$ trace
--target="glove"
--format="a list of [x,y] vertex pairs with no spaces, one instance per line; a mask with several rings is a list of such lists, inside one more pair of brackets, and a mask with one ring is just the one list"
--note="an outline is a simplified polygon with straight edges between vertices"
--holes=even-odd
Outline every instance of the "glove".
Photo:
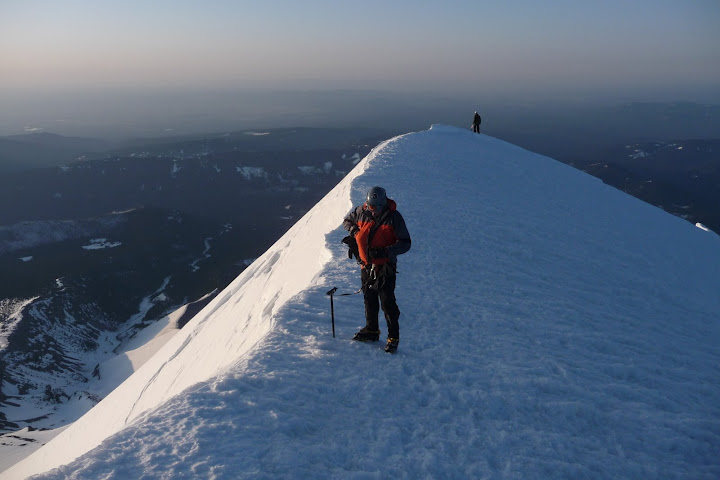
[[348,235],[342,239],[342,243],[348,245],[348,258],[352,259],[353,255],[359,262],[360,258],[359,255],[359,251],[355,237],[352,235]]

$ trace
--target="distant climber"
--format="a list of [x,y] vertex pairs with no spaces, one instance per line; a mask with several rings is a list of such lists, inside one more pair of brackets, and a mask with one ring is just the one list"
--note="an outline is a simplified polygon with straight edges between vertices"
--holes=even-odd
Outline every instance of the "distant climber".
[[363,341],[378,341],[380,333],[378,319],[380,303],[386,320],[388,332],[385,352],[396,353],[399,340],[399,322],[400,311],[397,305],[395,295],[397,256],[407,252],[411,246],[411,239],[402,215],[396,210],[396,202],[388,198],[383,187],[375,186],[367,192],[365,204],[356,207],[344,218],[343,227],[351,233],[342,240],[350,247],[349,256],[355,256],[361,266],[361,281],[365,307],[365,326],[356,333],[352,340]]
[[477,111],[475,111],[472,125],[473,127],[473,132],[478,133],[480,133],[481,116],[479,115]]

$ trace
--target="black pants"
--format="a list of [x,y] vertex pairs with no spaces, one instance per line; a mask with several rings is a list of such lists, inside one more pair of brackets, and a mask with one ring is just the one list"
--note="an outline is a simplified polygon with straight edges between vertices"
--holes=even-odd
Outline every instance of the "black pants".
[[480,133],[480,125],[478,124],[473,124],[473,132],[478,133]]
[[400,314],[394,293],[396,281],[396,276],[393,269],[383,276],[374,281],[372,280],[369,272],[365,268],[361,272],[362,287],[364,298],[366,321],[366,328],[372,330],[379,330],[378,321],[379,310],[381,305],[386,320],[388,332],[388,337],[399,339],[399,325],[398,321]]

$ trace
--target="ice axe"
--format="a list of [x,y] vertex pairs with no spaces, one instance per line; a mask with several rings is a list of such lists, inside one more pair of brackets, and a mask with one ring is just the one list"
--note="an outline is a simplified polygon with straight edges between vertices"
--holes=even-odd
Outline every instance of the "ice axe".
[[[334,309],[334,296],[338,288],[334,287],[325,294],[330,296],[331,316],[332,328],[333,338],[335,338],[335,332]],[[359,289],[352,293],[346,293],[336,294],[339,296],[348,296],[355,295],[361,292],[363,289]]]
[[326,293],[326,294],[330,296],[331,315],[332,329],[332,333],[334,339],[335,337],[335,331],[334,310],[334,303],[333,296],[337,290],[337,287],[333,287],[333,288]]

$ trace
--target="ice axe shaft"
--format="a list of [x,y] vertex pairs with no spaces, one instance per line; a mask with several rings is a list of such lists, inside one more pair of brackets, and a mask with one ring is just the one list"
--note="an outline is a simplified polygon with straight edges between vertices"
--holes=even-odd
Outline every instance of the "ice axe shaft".
[[332,333],[334,339],[335,337],[335,331],[334,310],[334,303],[333,296],[337,290],[337,287],[335,287],[330,290],[326,294],[330,296],[331,315]]

